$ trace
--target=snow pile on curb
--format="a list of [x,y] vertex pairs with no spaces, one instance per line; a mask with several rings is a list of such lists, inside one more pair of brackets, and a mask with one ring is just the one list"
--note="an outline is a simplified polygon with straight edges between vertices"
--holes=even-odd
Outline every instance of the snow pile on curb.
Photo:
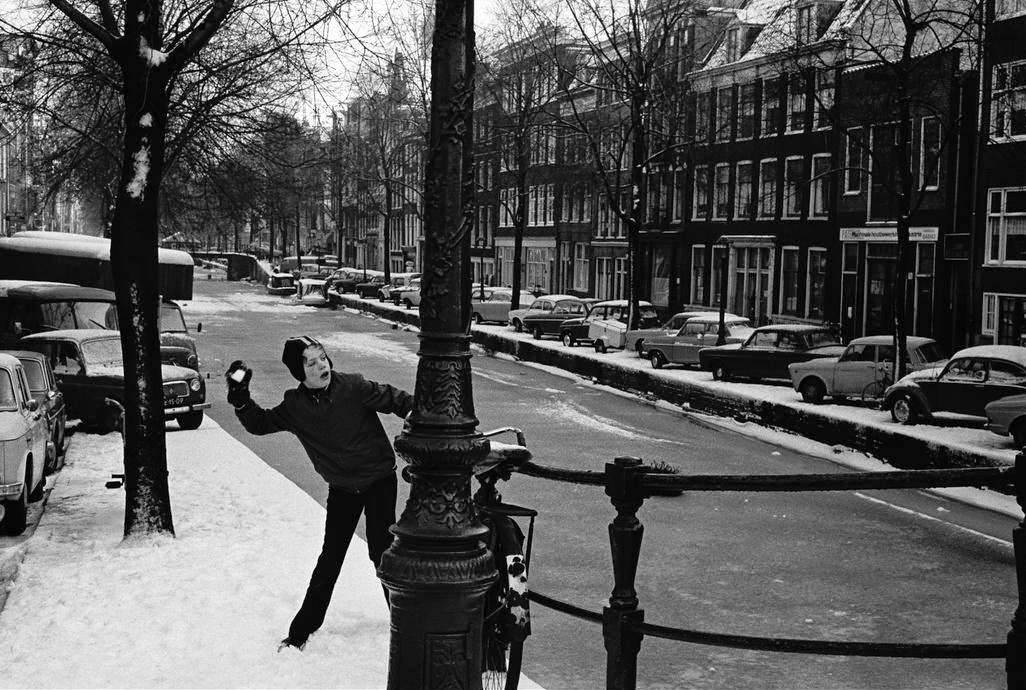
[[104,489],[104,482],[122,466],[121,436],[76,434],[69,465],[60,474],[0,619],[0,646],[5,687],[384,687],[387,671],[388,613],[363,541],[355,537],[324,625],[301,654],[274,652],[302,598],[323,537],[324,510],[315,501],[206,418],[200,431],[167,433],[171,494],[177,537],[151,537],[123,540],[124,491]]

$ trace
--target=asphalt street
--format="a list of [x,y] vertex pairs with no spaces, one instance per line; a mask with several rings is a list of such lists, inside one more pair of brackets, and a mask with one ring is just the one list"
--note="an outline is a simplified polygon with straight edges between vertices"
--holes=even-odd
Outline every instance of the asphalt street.
[[[637,583],[647,622],[718,632],[788,637],[891,642],[1003,642],[1016,603],[1011,531],[1015,521],[922,492],[706,493],[650,499],[638,514],[646,529]],[[536,462],[570,468],[599,469],[616,455],[631,455],[672,464],[693,473],[775,473],[844,471],[839,465],[609,392],[581,379],[478,353],[472,360],[476,411],[482,430],[511,425],[524,429]],[[197,301],[184,307],[190,327],[203,323],[197,342],[213,405],[210,416],[322,504],[327,490],[296,440],[287,434],[255,437],[244,432],[224,398],[223,373],[233,359],[243,359],[254,369],[253,398],[265,407],[278,403],[285,388],[297,385],[280,362],[282,342],[290,335],[309,334],[323,341],[336,367],[414,391],[417,334],[362,314],[288,305],[290,299],[267,296],[259,285],[196,280]],[[1002,660],[889,660],[747,652],[646,638],[638,663],[639,688],[1002,688],[1005,684]],[[515,476],[504,489],[505,500],[539,510],[531,569],[532,589],[599,612],[612,587],[607,527],[615,513],[601,489]],[[599,626],[534,606],[532,635],[525,649],[525,673],[546,688],[596,688],[604,683],[605,653]],[[282,583],[282,595],[299,599],[306,582]],[[401,419],[384,419],[389,435],[399,434]],[[400,508],[407,494],[401,485]]]

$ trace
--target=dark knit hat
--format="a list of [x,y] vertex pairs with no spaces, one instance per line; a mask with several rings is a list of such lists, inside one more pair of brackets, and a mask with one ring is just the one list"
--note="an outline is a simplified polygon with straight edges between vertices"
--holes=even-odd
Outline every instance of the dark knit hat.
[[[303,357],[303,353],[307,347],[315,346],[323,350],[323,345],[314,338],[305,335],[291,337],[286,340],[283,349],[281,360],[286,366],[294,377],[299,381],[303,381],[305,377]],[[333,366],[330,357],[328,357],[329,367]]]

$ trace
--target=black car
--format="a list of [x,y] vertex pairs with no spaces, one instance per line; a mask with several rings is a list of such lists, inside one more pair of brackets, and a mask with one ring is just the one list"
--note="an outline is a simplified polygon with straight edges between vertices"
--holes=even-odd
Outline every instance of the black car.
[[1026,393],[1026,347],[1003,345],[986,345],[967,348],[955,353],[945,366],[919,370],[907,375],[888,388],[884,394],[883,408],[891,411],[892,419],[903,424],[913,424],[921,420],[927,420],[936,412],[946,412],[985,417],[987,404],[1002,398]]
[[699,361],[702,369],[713,372],[713,379],[724,380],[734,377],[782,379],[790,380],[789,364],[822,357],[838,357],[845,350],[834,330],[827,326],[796,324],[783,324],[758,327],[743,343],[704,348],[699,351]]
[[[119,418],[118,412],[105,402],[108,398],[124,404],[124,369],[120,337],[117,332],[101,330],[57,330],[25,336],[20,343],[21,348],[42,353],[47,357],[65,401],[68,416],[81,419],[106,431],[118,428]],[[205,382],[197,371],[189,368],[164,364],[162,368],[165,419],[176,419],[183,429],[196,429],[202,423],[204,412],[211,405],[205,401]]]
[[355,285],[355,292],[363,299],[378,298],[380,290],[386,283],[383,276],[369,276],[368,281],[359,283]]

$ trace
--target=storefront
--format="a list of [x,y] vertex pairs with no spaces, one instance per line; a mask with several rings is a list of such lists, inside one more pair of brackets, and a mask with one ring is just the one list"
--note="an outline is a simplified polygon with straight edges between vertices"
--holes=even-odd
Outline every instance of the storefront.
[[[556,254],[555,240],[551,238],[525,238],[522,245],[521,268],[520,276],[522,289],[530,291],[541,290],[552,293],[554,287],[553,283]],[[496,284],[511,286],[513,281],[514,251],[514,239],[507,237],[495,237],[497,264],[496,269],[498,273]]]
[[[895,226],[840,228],[841,256],[841,305],[840,318],[842,333],[845,340],[866,335],[891,334],[894,328],[893,292],[897,276],[897,230]],[[911,319],[908,324],[909,335],[934,336],[933,320],[934,310],[933,298],[936,267],[936,249],[939,231],[936,227],[910,227],[910,240],[913,253],[912,263],[914,270],[908,285],[908,301]]]

